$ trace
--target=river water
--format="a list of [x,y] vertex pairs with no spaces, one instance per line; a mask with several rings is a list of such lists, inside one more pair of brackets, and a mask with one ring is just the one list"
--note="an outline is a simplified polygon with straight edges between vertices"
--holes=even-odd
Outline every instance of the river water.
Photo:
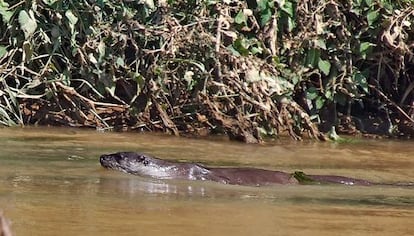
[[367,140],[351,144],[338,144],[309,141],[298,142],[282,139],[266,145],[249,145],[226,141],[222,139],[201,140],[150,134],[122,133],[101,133],[89,130],[45,128],[2,128],[0,134],[0,207],[12,224],[14,235],[221,235],[414,235],[414,188],[372,186],[368,187],[348,186],[279,186],[257,187],[232,186],[209,182],[187,181],[162,181],[129,175],[101,168],[98,159],[100,154],[121,151],[138,151],[172,160],[198,162],[211,166],[245,166],[278,170],[290,172],[300,170],[310,174],[327,174],[344,175],[379,182],[414,182],[414,145],[413,141]]

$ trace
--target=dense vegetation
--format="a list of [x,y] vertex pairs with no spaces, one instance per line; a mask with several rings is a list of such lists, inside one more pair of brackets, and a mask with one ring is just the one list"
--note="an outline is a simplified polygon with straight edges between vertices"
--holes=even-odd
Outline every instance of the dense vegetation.
[[95,127],[102,129],[161,130],[176,134],[187,133],[202,135],[213,133],[225,133],[233,138],[249,142],[260,142],[263,135],[277,135],[286,131],[294,138],[300,139],[304,134],[324,140],[324,132],[334,129],[353,134],[358,132],[411,136],[414,132],[414,5],[412,0],[357,0],[347,1],[335,0],[313,1],[277,0],[221,1],[207,0],[129,1],[107,0],[42,0],[10,1],[0,0],[0,123],[4,125],[29,124],[44,124]]

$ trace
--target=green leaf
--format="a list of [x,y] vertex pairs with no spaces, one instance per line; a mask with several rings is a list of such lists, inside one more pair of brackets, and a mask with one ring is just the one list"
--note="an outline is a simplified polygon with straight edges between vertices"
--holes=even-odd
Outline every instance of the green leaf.
[[274,1],[264,0],[261,0],[257,1],[258,8],[260,11],[260,25],[263,26],[267,24],[270,20],[272,17],[273,13],[275,9],[274,5]]
[[288,28],[288,32],[292,32],[296,25],[296,23],[294,19],[289,17],[287,21]]
[[365,59],[367,54],[371,52],[372,51],[372,47],[377,45],[369,42],[362,42],[360,45],[359,49],[359,53],[360,53],[362,58]]
[[319,69],[327,76],[329,75],[331,66],[330,62],[327,60],[319,59],[318,66]]
[[325,50],[327,49],[325,41],[322,39],[317,39],[315,43],[318,48]]
[[260,11],[263,11],[269,8],[270,6],[271,3],[272,5],[273,7],[273,3],[268,2],[270,1],[268,0],[260,0],[258,1],[257,2],[257,6]]
[[98,50],[99,55],[98,60],[99,63],[102,63],[104,60],[106,53],[106,46],[104,42],[102,41],[100,41],[97,48]]
[[37,23],[36,21],[32,10],[28,11],[30,12],[28,13],[24,10],[23,10],[19,12],[18,21],[20,25],[21,30],[24,32],[25,38],[26,39],[27,39],[36,31],[37,27]]
[[71,10],[69,10],[65,12],[65,15],[66,17],[69,21],[69,27],[71,28],[72,32],[74,31],[76,23],[78,22],[78,18],[73,14]]
[[364,0],[364,1],[367,7],[368,6],[372,6],[372,0]]
[[361,87],[366,94],[370,93],[369,92],[368,87],[368,83],[366,77],[361,73],[358,72],[353,75],[353,77],[354,81],[358,84],[357,85]]
[[229,45],[227,48],[233,55],[238,57],[242,55],[232,46],[234,45]]
[[315,101],[316,107],[317,110],[321,109],[323,106],[325,102],[325,100],[322,96],[318,96],[320,97],[317,97]]
[[306,94],[307,99],[312,100],[316,99],[319,95],[319,93],[315,87],[311,87],[307,89]]
[[281,7],[282,11],[283,11],[288,14],[290,18],[293,18],[295,9],[294,8],[293,4],[291,3],[293,2],[286,1],[285,2]]
[[249,44],[248,40],[247,40],[243,38],[238,38],[233,44],[234,49],[236,49],[241,55],[246,56],[249,54],[249,50],[248,49],[250,45]]
[[1,58],[5,55],[7,54],[7,48],[5,46],[1,46],[0,44],[0,58]]
[[260,54],[264,51],[263,50],[261,47],[257,47],[255,46],[251,48],[251,51],[253,55]]
[[3,1],[4,0],[0,0],[0,15],[2,16],[3,20],[5,23],[9,23],[11,18],[13,14],[13,12],[11,11],[9,11],[9,5],[8,3]]
[[116,59],[116,64],[119,68],[119,66],[123,67],[125,64],[123,58],[119,57]]
[[242,10],[236,15],[235,20],[234,18],[236,24],[247,24],[247,17],[243,12],[243,10]]
[[371,25],[378,19],[379,15],[379,11],[377,10],[373,11],[370,11],[367,15],[367,21],[369,26],[373,26]]
[[308,66],[315,67],[319,60],[320,56],[320,52],[319,50],[314,48],[310,48],[308,51],[306,56],[306,60],[305,65]]
[[260,16],[260,24],[261,26],[265,26],[270,20],[272,17],[272,12],[270,8],[266,8],[265,10],[261,11]]
[[365,52],[371,48],[371,46],[376,45],[369,42],[362,42],[360,45],[359,52],[361,53]]
[[330,101],[333,101],[334,97],[333,96],[333,92],[331,90],[327,90],[327,92],[326,90],[324,94],[326,98],[326,99]]

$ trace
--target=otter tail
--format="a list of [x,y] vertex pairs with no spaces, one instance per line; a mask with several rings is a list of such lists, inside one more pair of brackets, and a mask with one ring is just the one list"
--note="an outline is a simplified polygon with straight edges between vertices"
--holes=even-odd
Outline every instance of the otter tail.
[[375,184],[371,182],[363,179],[357,179],[343,176],[329,175],[308,175],[300,171],[296,171],[298,172],[294,172],[293,177],[297,179],[299,183],[304,184],[337,184],[350,185],[367,186]]
[[291,175],[301,184],[341,184],[345,185],[368,186],[374,185],[379,186],[383,186],[406,187],[414,187],[414,182],[408,182],[386,183],[377,183],[368,181],[368,180],[352,178],[343,176],[329,175],[308,175],[300,171],[296,171]]

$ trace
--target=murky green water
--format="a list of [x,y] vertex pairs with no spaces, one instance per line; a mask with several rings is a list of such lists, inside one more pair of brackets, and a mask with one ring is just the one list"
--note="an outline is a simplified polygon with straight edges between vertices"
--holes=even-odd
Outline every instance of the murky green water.
[[287,171],[301,170],[311,174],[337,174],[383,182],[414,181],[414,143],[380,140],[367,141],[357,144],[338,144],[307,142],[279,141],[273,145],[247,145],[217,140],[210,141],[152,135],[134,134],[100,133],[89,131],[66,129],[0,129],[0,207],[11,221],[15,235],[414,235],[414,189],[393,187],[301,186],[248,187],[223,185],[216,183],[180,181],[162,181],[123,174],[101,168],[97,157],[103,153],[119,151],[141,151],[164,158],[201,162],[209,165],[248,166]]

